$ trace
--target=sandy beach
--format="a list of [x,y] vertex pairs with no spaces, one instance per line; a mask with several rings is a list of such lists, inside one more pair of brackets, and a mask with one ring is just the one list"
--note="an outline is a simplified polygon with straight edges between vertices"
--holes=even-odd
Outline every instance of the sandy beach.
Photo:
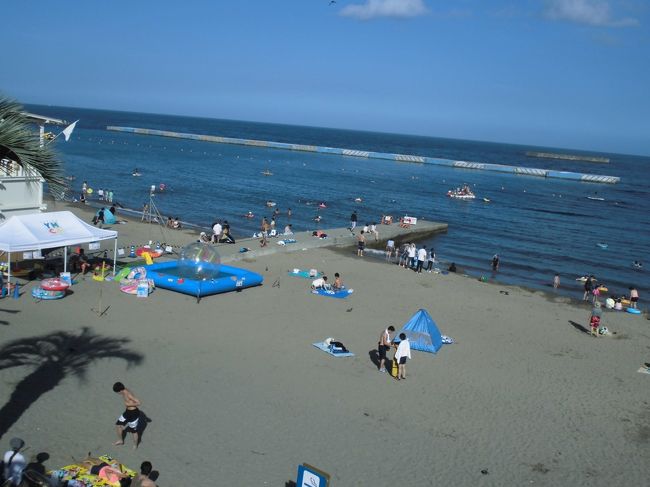
[[[307,462],[331,474],[333,486],[445,485],[472,486],[524,485],[573,486],[642,485],[647,484],[647,460],[650,449],[649,375],[636,372],[650,358],[647,316],[604,311],[603,323],[613,334],[595,339],[585,332],[590,306],[561,297],[454,275],[420,274],[365,257],[358,258],[353,248],[298,250],[291,252],[239,254],[224,248],[230,263],[264,274],[264,285],[200,300],[158,288],[145,300],[121,293],[117,285],[81,277],[65,300],[36,302],[28,293],[37,282],[26,285],[21,299],[4,298],[0,307],[0,397],[11,424],[1,432],[4,446],[12,436],[21,436],[31,448],[28,453],[49,452],[48,468],[65,465],[89,452],[108,453],[135,469],[146,458],[160,471],[159,486],[203,485],[292,486],[298,464]],[[433,355],[416,351],[407,366],[408,380],[398,382],[377,371],[374,359],[379,334],[390,323],[398,330],[420,307],[428,310],[442,332],[457,341]],[[123,405],[110,386],[119,379],[142,399],[142,409],[151,418],[139,449],[115,445],[114,422]],[[331,276],[338,271],[353,294],[344,301],[310,294],[309,280],[288,276],[287,270],[317,268]],[[120,232],[120,246],[160,239],[157,226],[132,221],[114,228]],[[335,359],[310,345],[329,336],[343,342],[356,357]],[[197,239],[192,231],[174,231],[172,245],[181,246]],[[57,204],[49,210],[71,209],[88,222],[93,209]],[[17,339],[25,342],[20,354],[8,354]]]

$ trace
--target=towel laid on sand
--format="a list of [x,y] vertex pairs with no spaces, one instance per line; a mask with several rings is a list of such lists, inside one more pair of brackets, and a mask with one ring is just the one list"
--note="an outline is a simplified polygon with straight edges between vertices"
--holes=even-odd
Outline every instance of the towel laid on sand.
[[329,291],[322,289],[311,290],[312,294],[316,294],[324,296],[341,299],[347,298],[351,294],[354,292],[353,289],[344,289],[337,291]]
[[326,344],[325,342],[318,342],[313,344],[313,346],[335,357],[349,357],[354,356],[354,353],[348,351],[346,352],[337,352],[336,349],[331,349],[331,346]]
[[302,270],[295,269],[288,271],[288,273],[291,277],[292,276],[310,279],[320,278],[323,274],[319,272],[318,271],[314,277],[314,275],[310,275],[310,271],[306,270]]

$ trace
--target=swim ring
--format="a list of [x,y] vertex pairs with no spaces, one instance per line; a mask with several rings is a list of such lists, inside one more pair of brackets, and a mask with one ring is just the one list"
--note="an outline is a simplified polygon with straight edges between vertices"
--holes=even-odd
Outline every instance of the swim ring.
[[153,260],[154,257],[155,258],[159,257],[163,254],[163,250],[161,249],[157,249],[143,246],[137,249],[136,250],[136,256],[141,257],[143,252],[148,252]]
[[140,282],[146,281],[148,285],[148,292],[150,295],[154,288],[154,284],[153,280],[149,279],[125,279],[120,282],[120,290],[125,293],[134,295],[137,294],[137,289]]
[[51,300],[60,299],[64,297],[66,293],[64,290],[54,291],[50,290],[46,290],[40,287],[38,287],[33,289],[31,293],[33,297],[38,299],[45,300]]
[[608,292],[608,288],[605,286],[599,286],[598,288],[599,292],[604,293]]
[[43,290],[48,291],[64,291],[68,289],[69,285],[68,283],[59,278],[49,278],[41,280],[40,286]]
[[91,188],[87,188],[86,192],[87,194],[91,194],[93,193],[93,189]]
[[629,313],[634,314],[639,314],[642,312],[639,309],[628,307],[626,311]]
[[125,280],[131,281],[133,280],[137,280],[146,278],[147,272],[145,268],[143,267],[136,267],[132,269],[131,269],[127,275],[126,274],[126,279],[121,279],[120,283]]

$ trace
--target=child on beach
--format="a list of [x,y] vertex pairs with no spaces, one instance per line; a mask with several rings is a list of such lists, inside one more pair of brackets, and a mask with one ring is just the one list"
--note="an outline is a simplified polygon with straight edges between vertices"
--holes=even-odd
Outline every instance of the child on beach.
[[118,436],[118,440],[112,444],[117,445],[123,445],[126,431],[132,432],[134,444],[134,449],[139,446],[139,427],[140,411],[138,408],[141,404],[140,400],[135,397],[120,381],[113,384],[113,391],[121,396],[125,405],[125,411],[119,417],[116,423],[116,428]]
[[332,286],[332,288],[334,291],[338,291],[342,289],[343,288],[342,281],[340,277],[340,275],[337,271],[337,273],[335,273],[335,280]]
[[558,289],[560,286],[560,278],[559,274],[556,273],[553,280],[553,285],[554,289]]
[[395,357],[394,357],[398,364],[398,371],[397,380],[406,380],[406,375],[405,367],[407,359],[411,359],[411,354],[410,343],[408,339],[404,333],[399,334],[400,341],[395,353]]

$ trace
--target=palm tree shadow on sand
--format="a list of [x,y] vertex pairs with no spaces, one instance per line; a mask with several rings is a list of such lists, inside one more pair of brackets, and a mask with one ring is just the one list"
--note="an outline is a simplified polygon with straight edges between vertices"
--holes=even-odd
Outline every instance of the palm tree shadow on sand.
[[23,413],[46,393],[57,387],[63,379],[70,375],[76,376],[83,381],[90,365],[102,359],[122,359],[127,362],[127,366],[138,365],[144,360],[144,356],[126,347],[131,339],[97,335],[89,327],[83,327],[80,333],[59,331],[39,336],[12,341],[0,348],[0,370],[15,367],[34,367],[33,371],[17,384],[7,403],[0,410],[0,438],[18,421]]

